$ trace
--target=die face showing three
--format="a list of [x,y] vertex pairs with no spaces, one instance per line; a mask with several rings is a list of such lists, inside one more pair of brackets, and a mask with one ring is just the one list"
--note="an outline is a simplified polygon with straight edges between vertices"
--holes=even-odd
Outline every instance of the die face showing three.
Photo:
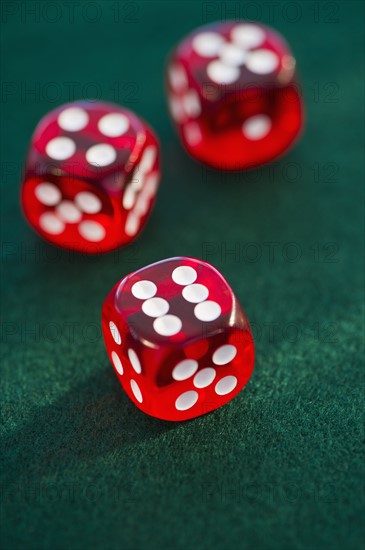
[[283,153],[294,143],[303,125],[303,107],[298,87],[295,60],[287,44],[279,34],[266,26],[241,21],[211,24],[198,29],[180,43],[170,57],[167,68],[167,90],[170,113],[185,148],[196,159],[216,168],[231,170],[251,168],[271,161]]
[[99,102],[75,102],[63,106],[51,112],[40,121],[33,135],[26,163],[21,195],[24,213],[30,223],[41,236],[55,245],[87,253],[105,252],[128,243],[139,235],[152,209],[160,178],[158,141],[149,127],[131,112],[116,105]]
[[232,399],[245,385],[252,374],[254,359],[254,345],[248,321],[234,293],[223,277],[214,267],[200,260],[184,257],[177,257],[155,263],[127,276],[114,287],[104,302],[102,314],[103,334],[107,351],[121,384],[132,401],[145,413],[164,420],[179,421],[202,415],[221,406]]

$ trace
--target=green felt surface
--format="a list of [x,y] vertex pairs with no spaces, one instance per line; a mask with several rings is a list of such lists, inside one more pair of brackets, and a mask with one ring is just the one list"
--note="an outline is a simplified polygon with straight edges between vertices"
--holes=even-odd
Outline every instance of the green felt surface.
[[[3,2],[2,175],[2,377],[3,406],[2,543],[4,549],[260,549],[362,549],[364,545],[362,514],[364,510],[363,413],[363,167],[363,2],[100,2],[75,2],[73,17],[62,2]],[[102,301],[112,285],[130,271],[175,254],[202,257],[220,269],[235,290],[254,328],[257,356],[254,374],[246,389],[229,404],[216,412],[186,423],[172,424],[146,417],[127,398],[110,368],[98,325]],[[21,166],[32,131],[40,118],[57,104],[94,95],[124,104],[146,118],[158,133],[162,143],[163,179],[157,204],[145,232],[132,247],[104,256],[90,258],[56,250],[39,239],[22,218],[18,198]],[[308,121],[301,141],[283,160],[249,174],[223,174],[207,170],[190,159],[179,145],[167,116],[163,88],[163,63],[169,49],[192,28],[225,15],[250,16],[277,27],[292,45],[302,76]]]

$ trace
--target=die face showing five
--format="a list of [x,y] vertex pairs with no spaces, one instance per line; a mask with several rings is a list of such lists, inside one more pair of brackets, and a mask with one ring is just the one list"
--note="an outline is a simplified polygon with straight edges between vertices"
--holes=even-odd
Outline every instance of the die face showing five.
[[158,141],[148,126],[131,112],[116,105],[99,102],[74,102],[56,109],[41,120],[34,133],[26,162],[24,179],[22,187],[22,206],[28,221],[45,239],[58,246],[88,253],[105,252],[128,243],[139,235],[152,209],[160,178]]
[[184,257],[179,257],[160,261],[129,275],[117,284],[107,297],[103,305],[102,320],[103,332],[106,348],[117,375],[125,391],[136,405],[147,414],[166,420],[179,421],[202,415],[221,406],[233,398],[245,385],[252,374],[254,358],[254,347],[250,327],[243,311],[232,290],[221,274],[212,266],[200,260]]
[[287,44],[277,32],[265,26],[242,21],[211,24],[198,29],[180,43],[172,54],[167,67],[167,90],[170,113],[184,146],[194,158],[216,168],[231,170],[247,169],[271,161],[283,153],[294,143],[303,125],[303,105],[298,89],[295,61]]

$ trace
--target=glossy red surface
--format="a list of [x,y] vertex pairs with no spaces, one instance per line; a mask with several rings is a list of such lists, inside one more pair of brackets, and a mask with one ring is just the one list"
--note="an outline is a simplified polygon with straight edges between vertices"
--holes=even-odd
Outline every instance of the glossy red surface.
[[180,421],[200,416],[227,403],[244,387],[252,374],[254,359],[254,345],[248,321],[236,297],[225,279],[213,266],[200,260],[184,257],[177,257],[164,260],[150,265],[127,276],[114,287],[105,300],[102,312],[102,328],[107,351],[119,380],[129,397],[145,413],[165,420]]
[[280,34],[267,26],[242,21],[211,24],[197,29],[180,43],[170,57],[167,69],[167,90],[170,113],[184,147],[194,158],[215,168],[230,170],[249,169],[271,161],[283,153],[295,142],[303,125],[303,104],[296,72],[296,63],[288,45]]
[[49,113],[39,123],[32,138],[26,163],[21,195],[23,210],[28,221],[41,236],[53,244],[86,253],[96,253],[105,252],[129,243],[139,235],[152,209],[157,191],[160,177],[158,141],[150,128],[133,113],[116,105],[98,102],[75,102],[60,107]]

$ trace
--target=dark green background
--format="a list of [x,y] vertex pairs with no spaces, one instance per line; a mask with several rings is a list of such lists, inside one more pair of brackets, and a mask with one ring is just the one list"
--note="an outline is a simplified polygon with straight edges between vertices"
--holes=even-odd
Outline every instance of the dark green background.
[[[3,2],[2,174],[3,302],[2,347],[3,417],[2,541],[4,549],[125,549],[357,549],[363,548],[364,474],[362,450],[363,342],[362,188],[363,108],[363,2],[88,2],[76,4],[73,21],[63,2]],[[115,282],[134,269],[175,254],[206,258],[221,270],[235,290],[254,328],[257,356],[254,374],[246,389],[233,402],[213,413],[179,425],[161,422],[143,415],[123,394],[107,358],[98,327],[103,298]],[[42,242],[23,220],[18,199],[21,166],[32,131],[40,118],[59,103],[101,95],[103,99],[122,103],[146,118],[158,133],[162,143],[163,177],[158,203],[144,233],[133,247],[94,259],[60,251]],[[167,116],[163,88],[163,65],[168,50],[191,29],[210,20],[229,16],[259,18],[285,34],[298,60],[307,108],[307,125],[302,139],[287,156],[269,167],[245,174],[222,174],[205,169],[190,159],[180,147]]]

